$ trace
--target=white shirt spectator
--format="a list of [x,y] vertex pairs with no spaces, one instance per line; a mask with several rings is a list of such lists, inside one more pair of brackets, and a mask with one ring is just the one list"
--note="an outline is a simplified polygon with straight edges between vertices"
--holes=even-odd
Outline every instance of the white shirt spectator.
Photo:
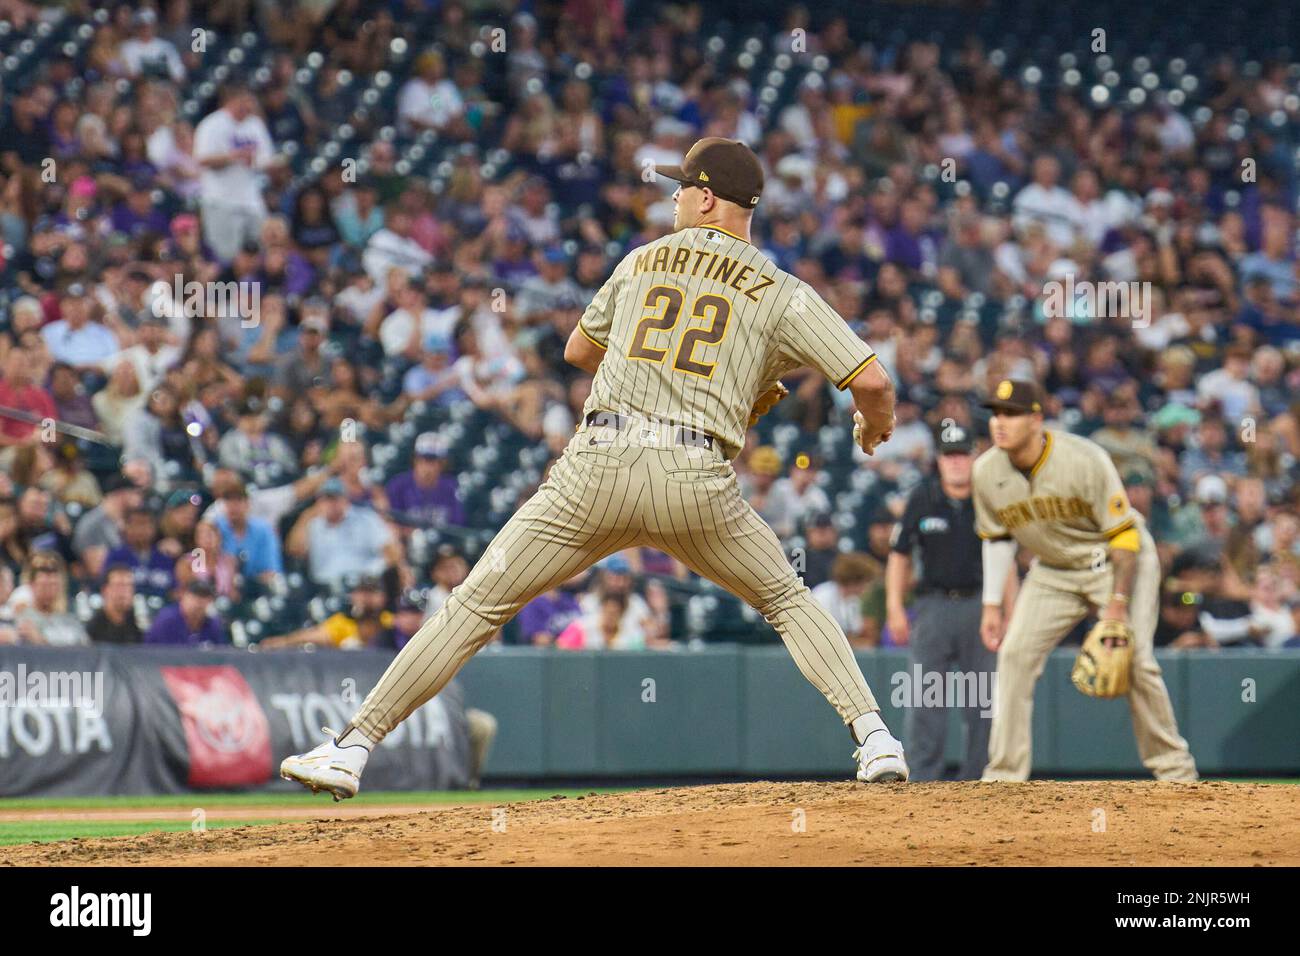
[[1289,607],[1267,608],[1257,601],[1251,601],[1249,616],[1231,619],[1215,618],[1207,612],[1201,612],[1198,622],[1202,631],[1218,644],[1230,644],[1256,637],[1266,648],[1279,648],[1296,635],[1295,622]]
[[503,324],[500,314],[485,305],[475,310],[470,319],[479,348],[485,354],[493,355],[513,352],[513,346]]
[[400,268],[414,278],[433,261],[433,256],[413,239],[401,236],[390,229],[384,228],[375,233],[370,239],[363,254],[363,266],[376,285],[382,287],[389,270],[394,267]]
[[270,163],[273,158],[274,146],[264,121],[259,116],[249,115],[239,122],[223,108],[206,116],[195,129],[195,158],[199,160],[228,154],[240,147],[255,146],[255,161],[252,167],[236,162],[217,169],[204,167],[200,179],[200,196],[204,202],[244,207],[265,213],[265,206],[259,181],[258,169]]
[[1024,250],[1018,242],[1007,241],[999,244],[994,251],[994,262],[996,269],[1017,285],[1021,285],[1028,281],[1028,272],[1026,267]]
[[[248,487],[249,517],[262,519],[276,529],[283,517],[296,507],[298,496],[293,483],[270,488]],[[225,501],[217,498],[203,514],[203,521],[211,522],[226,515]]]
[[187,305],[183,299],[179,301],[174,296],[174,284],[158,280],[146,291],[142,308],[167,319],[169,329],[176,342],[187,344],[193,332],[195,316],[201,314],[201,304],[192,302]]
[[1114,281],[1123,282],[1137,281],[1139,277],[1138,264],[1136,252],[1132,247],[1126,247],[1117,250],[1101,258],[1101,271],[1104,278]]
[[222,467],[245,472],[252,471],[258,463],[277,465],[285,472],[291,474],[297,471],[297,459],[285,440],[274,432],[263,433],[257,441],[238,428],[233,428],[220,438],[218,449],[218,458]]
[[184,151],[179,145],[171,126],[164,125],[159,127],[147,140],[146,151],[150,162],[167,178],[171,180],[173,189],[186,199],[200,196],[203,169],[192,154]]
[[445,78],[431,84],[419,77],[414,77],[404,84],[399,95],[398,104],[399,121],[404,130],[411,131],[416,124],[441,129],[465,111],[463,101],[457,88],[451,80]]
[[527,321],[539,314],[559,309],[581,309],[585,304],[582,290],[572,278],[565,276],[555,282],[548,282],[541,276],[533,276],[524,281],[515,300],[515,311],[520,318]]
[[100,364],[119,351],[119,344],[113,332],[98,322],[88,322],[79,329],[74,330],[66,320],[61,319],[46,326],[41,331],[52,357],[57,361],[78,367]]
[[543,210],[539,215],[531,215],[521,207],[512,207],[509,214],[513,220],[526,234],[530,243],[536,247],[543,247],[559,241],[560,236],[558,221],[549,211]]
[[[398,309],[388,315],[380,325],[379,337],[386,356],[402,355],[409,343],[415,328],[416,317],[408,309]],[[440,310],[425,308],[419,318],[420,332],[420,345],[423,350],[423,341],[433,334],[451,339],[459,309],[455,308]]]
[[1170,312],[1152,321],[1149,326],[1135,328],[1134,336],[1143,348],[1155,352],[1163,351],[1171,342],[1189,334],[1193,329],[1181,312]]
[[151,392],[162,379],[166,372],[180,360],[182,354],[180,347],[165,345],[161,346],[157,352],[150,353],[144,345],[138,344],[118,352],[104,363],[105,372],[110,373],[121,361],[129,362],[134,368],[142,391],[146,393]]
[[862,604],[862,596],[845,596],[838,585],[833,581],[826,581],[811,590],[811,595],[836,621],[848,636],[860,634],[863,625]]
[[967,131],[963,130],[955,133],[941,133],[938,137],[937,142],[943,156],[949,156],[963,160],[975,151],[976,145],[975,138]]
[[831,511],[831,505],[826,493],[814,483],[807,486],[801,495],[796,489],[793,480],[789,478],[781,478],[773,483],[763,514],[779,537],[787,537],[795,533],[801,523],[808,514],[820,511]]
[[15,615],[15,627],[20,637],[28,630],[35,630],[48,645],[60,647],[83,646],[90,643],[84,627],[76,615],[69,612],[41,613],[35,606],[31,606]]
[[792,137],[799,148],[806,149],[815,147],[817,140],[816,125],[813,117],[808,107],[801,102],[796,102],[784,108],[779,116],[779,126]]
[[755,149],[762,141],[762,125],[755,114],[748,110],[743,110],[737,115],[734,129],[727,134],[727,138],[738,140]]
[[1072,216],[1082,237],[1093,247],[1099,246],[1106,233],[1112,226],[1112,211],[1102,199],[1096,199],[1084,204],[1075,197],[1074,202],[1075,209]]
[[1217,369],[1201,378],[1197,387],[1198,397],[1203,401],[1216,400],[1220,403],[1224,418],[1231,421],[1237,421],[1257,410],[1259,406],[1259,397],[1257,387],[1249,381],[1236,379],[1225,369]]
[[568,406],[561,402],[555,401],[548,405],[542,417],[542,428],[544,436],[549,439],[562,440],[567,443],[567,439],[573,435],[576,423],[572,412]]
[[1188,119],[1176,110],[1169,110],[1157,133],[1163,149],[1167,153],[1175,153],[1191,149],[1195,143],[1195,134],[1192,126]]
[[1118,226],[1128,222],[1137,220],[1142,215],[1142,202],[1140,198],[1133,194],[1118,188],[1113,188],[1106,193],[1102,200],[1106,207],[1110,221]]
[[167,40],[155,36],[146,41],[135,38],[129,39],[123,43],[120,49],[121,60],[129,76],[138,78],[147,64],[162,63],[173,80],[179,82],[185,78],[186,70],[174,45]]
[[316,583],[328,585],[337,590],[348,577],[382,573],[385,566],[384,548],[392,541],[391,531],[381,517],[369,507],[351,505],[339,524],[330,524],[322,514],[309,521],[307,528],[309,574]]
[[171,152],[175,147],[176,139],[171,126],[165,124],[160,126],[146,139],[146,154],[150,162],[156,167],[160,169],[164,167]]
[[463,390],[469,395],[488,395],[507,391],[526,377],[526,371],[521,361],[513,354],[507,353],[477,358],[469,355],[463,356],[454,363],[452,368],[459,378]]
[[1018,229],[1030,221],[1041,222],[1045,228],[1049,239],[1061,249],[1066,249],[1072,244],[1082,224],[1078,218],[1079,203],[1067,190],[1059,186],[1046,188],[1036,183],[1030,183],[1017,194],[1013,204],[1015,221]]
[[386,296],[383,284],[371,283],[368,289],[360,280],[350,284],[334,297],[334,306],[349,315],[354,323],[362,323],[378,303],[382,302]]
[[438,583],[428,590],[425,600],[425,613],[422,623],[429,621],[445,603],[452,590]]

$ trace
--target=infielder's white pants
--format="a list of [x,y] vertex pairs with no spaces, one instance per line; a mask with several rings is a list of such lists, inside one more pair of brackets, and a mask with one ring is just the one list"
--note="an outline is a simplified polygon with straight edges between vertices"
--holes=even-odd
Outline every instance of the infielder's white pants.
[[757,608],[780,634],[803,675],[823,693],[847,725],[877,707],[840,625],[814,599],[790,565],[775,534],[740,495],[732,466],[719,451],[671,444],[671,427],[662,427],[654,444],[639,444],[634,428],[621,432],[606,426],[582,427],[537,492],[502,528],[467,578],[403,648],[349,723],[376,743],[437,692],[522,606],[608,555],[641,544],[661,549]]
[[[1051,651],[1087,613],[1104,605],[1110,596],[1112,575],[1109,564],[1104,571],[1052,569],[1035,561],[1023,584],[1003,642],[998,652],[995,700],[989,747],[989,762],[981,779],[1019,781],[1029,779],[1032,753],[1031,726],[1034,688]],[[1196,781],[1196,767],[1185,740],[1179,735],[1170,699],[1152,648],[1159,610],[1160,567],[1153,541],[1144,533],[1130,603],[1130,623],[1136,640],[1129,703],[1138,750],[1144,765],[1160,780]]]

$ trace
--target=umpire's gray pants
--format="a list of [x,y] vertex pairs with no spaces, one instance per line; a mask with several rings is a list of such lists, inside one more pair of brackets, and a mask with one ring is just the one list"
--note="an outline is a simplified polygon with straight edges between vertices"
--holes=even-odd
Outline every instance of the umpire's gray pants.
[[[946,734],[951,709],[958,709],[964,718],[966,738],[958,780],[978,780],[986,764],[991,720],[989,715],[991,702],[981,704],[979,691],[991,690],[996,667],[996,655],[985,648],[980,638],[981,596],[962,597],[928,594],[918,598],[914,606],[916,614],[909,643],[909,671],[914,675],[918,666],[923,676],[961,671],[966,679],[959,682],[944,681],[945,694],[942,707],[918,706],[915,694],[906,716],[906,747],[911,780],[920,782],[944,779]],[[948,700],[949,687],[963,689],[965,707],[954,708],[959,701]]]

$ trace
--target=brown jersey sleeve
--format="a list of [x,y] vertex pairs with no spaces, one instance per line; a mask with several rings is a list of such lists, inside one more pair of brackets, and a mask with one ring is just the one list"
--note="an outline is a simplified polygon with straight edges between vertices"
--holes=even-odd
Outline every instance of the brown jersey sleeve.
[[1090,482],[1089,499],[1101,533],[1109,539],[1133,527],[1137,519],[1117,469],[1108,453],[1099,446],[1094,448],[1096,463],[1092,471],[1093,478]]
[[806,283],[800,282],[791,296],[778,324],[777,333],[781,353],[803,365],[816,368],[839,389],[845,389],[855,376],[876,358],[874,351],[851,330],[843,318],[837,313]]

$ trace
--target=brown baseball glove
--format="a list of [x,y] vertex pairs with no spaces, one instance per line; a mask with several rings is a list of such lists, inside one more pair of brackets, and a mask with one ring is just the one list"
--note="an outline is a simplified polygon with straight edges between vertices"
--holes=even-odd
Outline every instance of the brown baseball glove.
[[1078,690],[1086,695],[1103,698],[1112,698],[1126,695],[1129,691],[1133,659],[1134,637],[1131,627],[1125,621],[1101,620],[1091,629],[1084,641],[1072,670],[1071,679]]
[[747,427],[753,427],[762,416],[789,394],[789,390],[779,381],[759,396],[751,410]]

